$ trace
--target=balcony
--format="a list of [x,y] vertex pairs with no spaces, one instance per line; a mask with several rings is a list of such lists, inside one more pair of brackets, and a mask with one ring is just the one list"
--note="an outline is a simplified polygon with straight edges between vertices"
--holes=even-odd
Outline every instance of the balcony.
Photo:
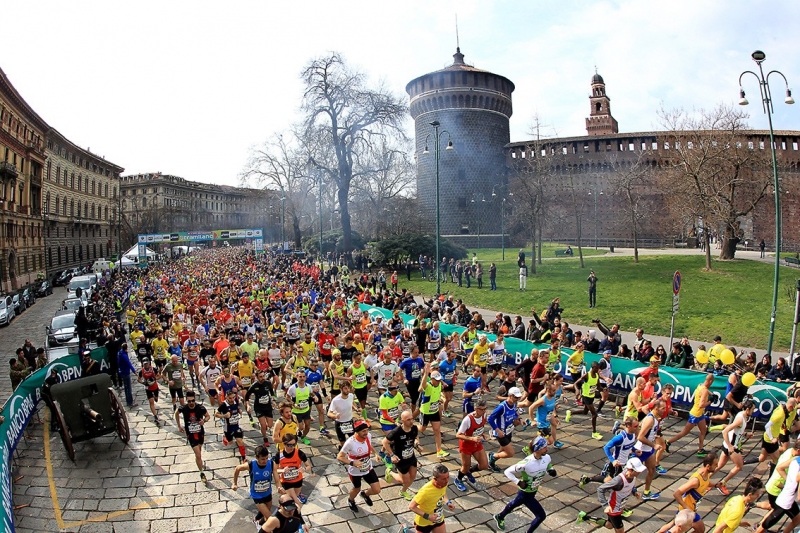
[[41,187],[42,185],[42,181],[41,176],[37,176],[37,175],[33,173],[29,173],[28,176],[30,184],[34,186]]
[[18,173],[15,165],[9,162],[4,161],[0,161],[0,178],[5,179],[17,179]]

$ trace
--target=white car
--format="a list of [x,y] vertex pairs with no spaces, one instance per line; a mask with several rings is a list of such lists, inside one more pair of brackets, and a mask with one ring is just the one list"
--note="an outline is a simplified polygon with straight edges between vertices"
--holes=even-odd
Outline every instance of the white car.
[[0,296],[0,324],[5,325],[9,325],[16,315],[15,305],[11,296]]

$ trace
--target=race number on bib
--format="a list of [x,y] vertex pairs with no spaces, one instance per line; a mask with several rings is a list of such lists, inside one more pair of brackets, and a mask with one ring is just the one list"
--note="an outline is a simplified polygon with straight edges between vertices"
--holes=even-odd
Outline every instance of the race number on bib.
[[414,452],[413,448],[407,448],[402,451],[402,459],[408,459],[414,456]]

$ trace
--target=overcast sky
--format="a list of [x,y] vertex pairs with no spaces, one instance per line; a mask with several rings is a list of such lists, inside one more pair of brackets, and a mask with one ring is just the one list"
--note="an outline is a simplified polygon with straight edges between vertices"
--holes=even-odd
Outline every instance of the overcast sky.
[[[749,53],[758,48],[767,53],[766,68],[781,70],[795,87],[800,87],[799,37],[800,3],[794,0],[555,1],[494,1],[490,0],[375,2],[164,1],[104,2],[43,1],[4,3],[0,65],[22,96],[47,122],[76,143],[126,168],[126,174],[159,171],[197,181],[237,185],[250,148],[297,121],[301,91],[299,72],[310,59],[338,50],[349,63],[403,95],[407,81],[451,63],[456,44],[454,17],[457,9],[461,49],[468,64],[509,77],[514,83],[511,141],[529,139],[534,114],[544,126],[543,136],[585,135],[589,85],[596,64],[606,83],[612,111],[623,132],[658,130],[658,108],[708,108],[738,101],[738,75],[754,66]],[[800,129],[800,105],[785,106],[783,81],[773,76],[776,129]],[[745,81],[752,127],[767,129],[754,78]]]

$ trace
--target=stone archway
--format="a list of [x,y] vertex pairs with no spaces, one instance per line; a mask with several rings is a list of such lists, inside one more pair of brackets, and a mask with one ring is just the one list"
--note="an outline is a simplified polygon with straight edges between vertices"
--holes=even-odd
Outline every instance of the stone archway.
[[8,266],[9,284],[12,291],[17,289],[16,260],[16,255],[13,250],[9,253],[8,262]]

